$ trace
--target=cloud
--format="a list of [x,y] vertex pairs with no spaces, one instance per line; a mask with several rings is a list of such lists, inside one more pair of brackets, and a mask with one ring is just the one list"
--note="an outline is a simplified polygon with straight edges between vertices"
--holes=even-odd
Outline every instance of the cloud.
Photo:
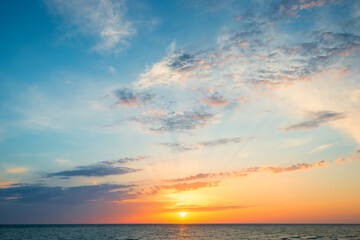
[[228,105],[229,103],[229,101],[227,100],[217,92],[208,97],[204,97],[204,98],[200,100],[203,102],[207,105],[212,106],[221,106]]
[[263,24],[267,22],[275,23],[281,21],[285,20],[289,21],[293,19],[299,18],[303,12],[302,11],[308,10],[314,7],[319,7],[328,6],[336,4],[340,4],[345,1],[339,0],[340,1],[324,0],[284,0],[270,3],[268,8],[264,7],[264,9],[258,9],[258,11],[253,11],[249,10],[245,13],[236,17],[233,21],[246,21],[250,22],[252,21],[256,21]]
[[55,159],[54,161],[60,164],[65,164],[63,165],[71,163],[71,161],[66,159],[58,158],[59,159]]
[[137,32],[136,31],[133,26],[132,22],[125,18],[126,10],[126,1],[98,0],[90,0],[68,1],[54,0],[56,1],[45,0],[50,9],[58,14],[63,18],[70,28],[82,34],[93,36],[99,41],[93,48],[93,50],[101,52],[105,51],[114,50],[116,53],[128,45],[128,39]]
[[169,143],[160,143],[159,145],[165,146],[170,148],[171,150],[176,151],[182,152],[187,151],[195,150],[199,148],[195,145],[188,144],[182,143],[171,143],[167,142]]
[[[175,43],[171,44],[167,53],[162,59],[146,69],[134,84],[134,88],[163,87],[179,87],[188,91],[207,88],[215,90],[212,95],[206,94],[199,97],[206,106],[224,106],[232,103],[240,105],[240,101],[233,101],[240,96],[249,99],[255,90],[260,93],[290,86],[298,82],[311,81],[313,76],[327,69],[335,67],[339,68],[351,65],[353,59],[357,57],[358,48],[360,45],[359,36],[351,33],[339,33],[331,31],[315,31],[309,30],[305,38],[297,38],[296,34],[293,39],[285,33],[275,31],[279,28],[272,26],[284,23],[279,21],[290,16],[290,20],[299,18],[306,9],[300,10],[300,1],[281,1],[277,3],[258,3],[264,7],[255,12],[253,8],[239,18],[239,27],[225,32],[219,37],[217,46],[205,49],[191,48],[184,48],[176,49]],[[296,3],[297,8],[290,11],[301,11],[294,14],[285,13]],[[323,4],[316,2],[316,6],[329,6],[334,3],[328,2]],[[301,33],[301,29],[296,33]]]
[[195,60],[193,55],[191,55],[187,53],[175,53],[169,60],[169,66],[172,70],[179,71],[185,71],[191,68],[192,68],[193,65]]
[[327,145],[323,145],[319,146],[308,152],[306,153],[309,154],[316,152],[321,151],[332,146],[333,145],[335,144],[325,144]]
[[[290,35],[281,31],[283,24],[291,24],[291,20],[302,21],[306,19],[308,8],[301,9],[301,5],[308,2],[290,1],[281,1],[274,3],[258,2],[259,9],[253,7],[247,12],[236,17],[239,21],[234,23],[237,27],[224,30],[217,40],[217,45],[209,48],[193,47],[177,47],[175,42],[171,43],[163,57],[145,69],[132,86],[136,89],[150,88],[157,91],[166,91],[163,102],[159,103],[162,107],[170,102],[175,104],[177,109],[171,109],[166,116],[144,117],[134,116],[131,120],[144,124],[149,131],[158,133],[189,130],[209,126],[198,121],[195,127],[187,125],[188,116],[179,114],[179,111],[193,112],[194,106],[203,108],[206,113],[213,115],[222,116],[219,112],[237,110],[249,101],[243,100],[258,98],[263,94],[292,86],[302,82],[310,82],[318,73],[331,69],[340,68],[345,69],[353,64],[353,60],[357,58],[360,44],[359,37],[356,33],[348,33],[338,32],[331,28],[319,30],[315,27],[309,27],[304,34],[303,28],[296,29],[295,33]],[[322,112],[330,116],[314,116],[310,120],[297,124],[280,128],[284,130],[309,129],[346,116],[341,111],[335,112]],[[327,1],[322,4],[315,1],[317,7],[324,6],[331,7],[334,3]],[[339,115],[330,117],[332,113]],[[218,106],[227,106],[222,109]],[[174,99],[181,94],[180,98]]]
[[300,9],[310,8],[316,6],[323,6],[326,1],[327,0],[320,0],[314,1],[312,0],[307,2],[303,1],[304,2],[300,5]]
[[308,120],[297,124],[282,127],[278,128],[281,130],[288,131],[299,130],[303,130],[312,129],[318,127],[323,124],[333,121],[343,119],[346,117],[344,113],[340,113],[327,111],[320,111],[322,112],[317,112],[311,113],[311,119]]
[[342,163],[346,162],[346,159],[342,158],[338,158],[336,161],[336,163]]
[[137,196],[129,190],[134,185],[124,185],[110,184],[92,185],[72,187],[48,186],[37,184],[13,184],[12,187],[0,189],[0,202],[9,202],[30,204],[39,203],[71,204],[80,204],[88,202],[101,201],[110,201],[127,199],[131,199]]
[[10,168],[5,171],[12,174],[20,173],[23,173],[28,171],[30,169],[26,168]]
[[213,147],[221,145],[225,145],[231,143],[244,143],[242,142],[249,139],[240,138],[236,137],[237,138],[221,138],[216,140],[208,141],[202,141],[191,144],[181,143],[183,142],[175,143],[161,143],[159,144],[170,148],[174,151],[184,152],[185,151],[195,150],[200,149],[206,147]]
[[283,102],[287,101],[287,107],[285,104],[283,111],[287,116],[290,112],[297,114],[302,111],[315,112],[320,112],[324,109],[331,109],[333,113],[346,113],[346,115],[339,114],[338,116],[341,121],[335,121],[336,115],[334,116],[334,120],[327,122],[331,127],[341,130],[346,133],[360,144],[360,129],[357,124],[360,120],[360,100],[359,82],[358,80],[357,71],[351,71],[344,69],[334,69],[323,72],[314,77],[312,82],[299,83],[288,88],[277,91],[277,97]]
[[320,160],[322,161],[314,162],[314,165],[317,167],[322,167],[327,166],[327,162],[324,160]]
[[119,89],[115,91],[114,92],[116,99],[117,97],[116,105],[132,107],[136,107],[140,105],[145,105],[150,103],[150,101],[154,99],[154,95],[153,94],[145,93],[136,93],[129,89]]
[[12,186],[12,185],[17,183],[18,182],[10,181],[0,181],[0,189],[3,188],[8,188]]
[[146,157],[138,157],[136,158],[125,158],[113,161],[105,161],[90,165],[86,166],[79,166],[72,170],[61,171],[52,173],[45,174],[46,177],[75,177],[79,176],[90,177],[102,177],[110,175],[121,175],[138,171],[140,170],[126,167],[117,166],[117,164],[122,164],[127,163],[131,161],[135,161],[144,159]]
[[[319,31],[315,27],[306,29],[307,34],[302,38],[298,38],[299,33],[304,36],[303,28],[296,29],[293,34],[289,35],[284,32],[281,24],[291,24],[292,20],[301,21],[307,18],[306,9],[300,11],[299,16],[284,13],[295,4],[300,5],[299,1],[281,1],[274,3],[263,1],[252,6],[249,12],[240,15],[241,21],[233,23],[234,27],[226,28],[218,38],[216,45],[209,47],[176,47],[175,43],[171,43],[165,55],[145,69],[133,84],[134,90],[130,87],[124,92],[120,92],[117,101],[118,105],[135,106],[149,104],[149,99],[145,93],[137,93],[136,88],[164,88],[172,91],[167,91],[160,104],[162,108],[177,94],[182,96],[174,102],[179,103],[177,109],[172,109],[176,114],[179,110],[192,112],[193,106],[197,106],[202,98],[204,112],[219,116],[215,111],[229,111],[241,106],[244,102],[233,100],[238,98],[251,99],[255,93],[261,93],[289,86],[295,83],[303,81],[310,81],[314,75],[321,71],[331,68],[348,66],[358,55],[359,37],[356,32],[352,33],[337,32],[331,28]],[[74,6],[81,5],[82,1],[74,3],[57,1],[49,4],[68,18],[74,27],[78,29],[79,25],[73,24],[85,19],[90,18],[91,14],[79,15],[77,22],[72,17],[82,11],[96,10],[97,2],[93,0],[84,9],[80,7],[73,10]],[[159,118],[143,118],[133,113],[131,119],[145,124],[148,129],[153,132],[163,132],[172,131],[170,127],[162,127],[160,122],[170,120],[171,116]],[[58,113],[47,114],[31,112],[35,121],[52,125],[65,122],[53,117]],[[103,0],[99,6],[110,6],[114,14],[119,14],[122,22],[126,22],[123,15],[125,3],[123,1],[116,4],[108,0]],[[214,94],[196,92],[196,88],[212,88]],[[113,123],[96,124],[111,127]],[[279,22],[285,17],[291,17],[285,22]],[[229,105],[223,108],[218,107],[210,108],[208,106],[224,106]],[[113,14],[104,14],[110,19]],[[104,119],[111,119],[115,116],[106,113],[111,116]],[[324,6],[332,4],[327,0]],[[100,119],[96,117],[87,119]],[[199,124],[198,126],[209,126]]]
[[170,210],[178,212],[184,211],[193,212],[207,212],[218,211],[222,211],[238,209],[243,209],[248,207],[244,206],[206,206],[188,205],[183,205],[175,208],[170,209]]
[[160,133],[173,132],[177,131],[181,132],[185,131],[192,130],[204,127],[209,124],[211,120],[213,120],[215,116],[213,114],[201,110],[191,111],[172,112],[162,115],[142,117],[143,118],[134,118],[130,120],[144,124],[150,132]]
[[107,70],[108,70],[109,73],[115,74],[117,71],[113,66],[108,66]]
[[294,171],[303,170],[312,168],[316,167],[312,164],[306,163],[297,163],[299,164],[294,164],[290,166],[286,167],[266,167],[263,169],[271,171],[273,173],[278,173]]
[[327,162],[324,160],[316,162],[312,163],[314,164],[308,163],[298,163],[283,167],[279,166],[258,166],[247,168],[230,171],[223,171],[212,173],[198,173],[198,174],[180,178],[165,180],[167,182],[183,182],[203,180],[210,179],[218,178],[219,179],[223,178],[236,177],[245,177],[253,173],[264,172],[269,171],[274,174],[288,172],[305,170],[314,168],[318,168],[327,166]]
[[157,191],[164,190],[174,190],[175,192],[192,191],[202,188],[207,188],[216,187],[219,185],[220,181],[216,181],[214,182],[201,182],[183,183],[178,183],[170,185],[162,185],[154,187]]
[[73,170],[63,171],[51,173],[46,174],[46,177],[74,177],[78,176],[93,177],[101,177],[111,175],[121,175],[138,171],[139,170],[125,167],[115,167],[103,164],[95,164],[97,165],[81,166],[80,166]]
[[117,160],[104,161],[100,163],[112,165],[117,163],[121,163],[123,164],[131,162],[144,160],[148,158],[147,156],[140,156],[136,157],[132,157],[134,158],[129,157],[121,158]]
[[176,83],[180,83],[186,81],[188,77],[192,72],[192,70],[202,64],[201,60],[197,57],[196,53],[187,53],[182,50],[174,51],[175,43],[173,42],[169,47],[168,55],[166,56],[160,61],[156,63],[150,68],[140,75],[138,81],[133,84],[137,88],[147,88],[153,86],[160,85],[167,86]]
[[198,173],[200,174],[193,175],[186,177],[174,179],[166,180],[168,182],[180,182],[189,181],[205,179],[215,177],[217,177],[223,174],[221,173]]

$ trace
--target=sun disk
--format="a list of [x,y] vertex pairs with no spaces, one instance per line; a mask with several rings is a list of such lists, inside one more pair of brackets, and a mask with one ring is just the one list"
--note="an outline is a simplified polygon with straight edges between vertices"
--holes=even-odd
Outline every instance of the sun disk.
[[180,212],[178,213],[181,217],[185,217],[187,213],[185,212]]

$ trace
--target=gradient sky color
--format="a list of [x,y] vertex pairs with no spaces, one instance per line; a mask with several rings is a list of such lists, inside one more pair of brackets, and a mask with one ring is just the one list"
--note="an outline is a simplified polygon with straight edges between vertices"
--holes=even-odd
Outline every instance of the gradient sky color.
[[306,223],[360,223],[360,60],[360,1],[342,0],[285,0],[279,1],[257,0],[250,1],[214,0],[153,1],[139,0],[37,0],[0,1],[0,223]]

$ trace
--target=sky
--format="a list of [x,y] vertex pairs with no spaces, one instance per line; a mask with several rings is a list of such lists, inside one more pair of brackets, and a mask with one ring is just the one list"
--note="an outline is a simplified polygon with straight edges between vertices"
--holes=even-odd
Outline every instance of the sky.
[[0,3],[0,224],[73,223],[360,223],[360,68],[360,1],[344,0],[255,0],[251,1],[219,0],[76,0],[13,0]]

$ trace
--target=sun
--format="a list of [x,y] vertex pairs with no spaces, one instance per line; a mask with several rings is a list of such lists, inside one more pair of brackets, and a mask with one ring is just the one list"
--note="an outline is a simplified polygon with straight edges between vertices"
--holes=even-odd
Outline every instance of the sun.
[[185,212],[180,212],[178,214],[182,217],[184,217],[188,214]]

